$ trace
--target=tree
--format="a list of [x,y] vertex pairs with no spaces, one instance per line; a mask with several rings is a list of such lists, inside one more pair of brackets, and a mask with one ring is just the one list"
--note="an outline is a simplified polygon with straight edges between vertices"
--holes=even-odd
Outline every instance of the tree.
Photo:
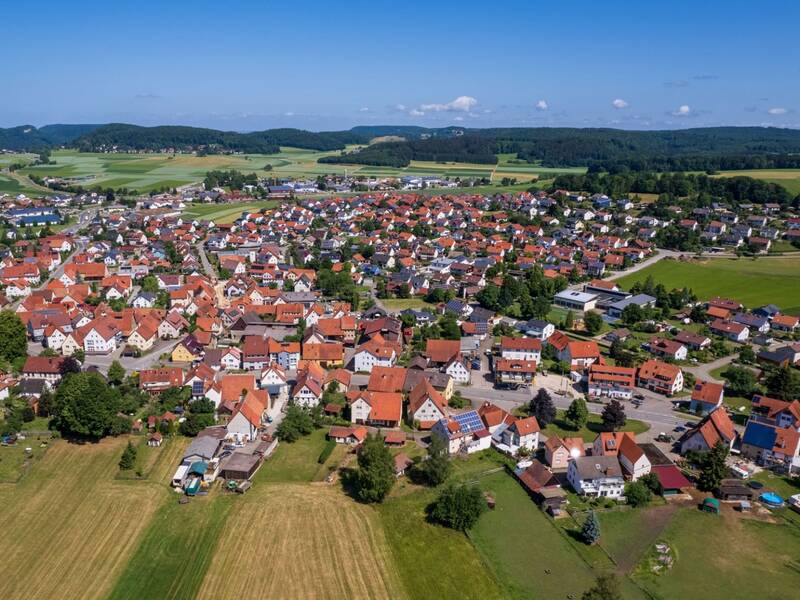
[[600,526],[594,511],[591,511],[584,523],[581,530],[581,537],[587,545],[591,545],[597,542],[600,537]]
[[564,329],[571,330],[574,326],[574,314],[570,309],[564,317],[563,326]]
[[721,374],[727,381],[727,389],[732,395],[749,397],[754,391],[757,385],[757,381],[755,376],[751,370],[747,368],[730,366]]
[[589,413],[585,401],[581,396],[573,400],[567,410],[564,416],[564,420],[568,427],[576,431],[584,427],[588,420]]
[[650,488],[641,481],[634,481],[628,483],[625,487],[625,494],[628,504],[635,507],[641,507],[646,506],[650,502],[652,495]]
[[719,442],[704,456],[701,472],[698,481],[698,488],[704,491],[713,491],[718,487],[721,481],[728,473],[728,468],[726,464],[726,460],[729,452],[729,448],[720,442]]
[[137,455],[137,450],[129,440],[123,452],[119,462],[119,466],[120,470],[129,470],[134,467]]
[[393,486],[396,479],[394,472],[394,461],[382,438],[376,435],[369,435],[363,444],[358,455],[358,471],[356,481],[357,496],[361,501],[370,503],[382,502]]
[[179,429],[181,434],[183,435],[192,437],[198,435],[198,433],[207,427],[214,425],[215,421],[214,420],[213,414],[205,413],[198,413],[190,412],[184,421],[180,423]]
[[739,361],[746,364],[753,364],[756,360],[756,356],[754,351],[752,347],[747,344],[740,349],[739,354]]
[[53,420],[55,427],[64,434],[81,437],[99,438],[108,433],[120,403],[119,391],[109,387],[98,373],[85,373],[69,374],[59,386],[54,399]]
[[118,360],[114,360],[109,367],[108,372],[108,380],[113,384],[117,385],[121,384],[124,379],[126,372]]
[[439,322],[439,324],[441,331],[441,338],[449,340],[459,340],[461,337],[461,331],[454,315],[448,314],[443,317]]
[[423,461],[418,465],[418,469],[427,484],[431,486],[437,486],[444,482],[449,476],[452,470],[452,466],[449,457],[448,450],[442,438],[437,435],[432,435],[430,444],[427,449],[427,460]]
[[457,485],[451,484],[444,488],[437,499],[429,509],[429,514],[432,519],[448,527],[461,531],[466,531],[475,525],[482,514],[486,509],[486,502],[479,488],[475,486],[466,484]]
[[189,406],[191,412],[195,414],[213,414],[216,408],[214,403],[212,400],[205,398],[201,398],[192,401]]
[[588,590],[581,596],[581,600],[622,600],[622,596],[619,590],[619,583],[615,574],[611,573],[599,577],[593,587]]
[[27,333],[26,328],[22,321],[16,313],[10,310],[2,310],[0,313],[0,340],[2,340],[2,344],[0,344],[0,358],[4,359],[10,362],[27,356]]
[[640,477],[638,481],[645,485],[653,494],[659,496],[663,495],[663,486],[657,474],[653,472],[647,474]]
[[283,419],[276,429],[276,437],[281,441],[290,443],[294,442],[302,437],[311,433],[314,429],[313,421],[308,412],[299,407],[291,404],[287,409]]
[[605,429],[609,431],[615,431],[625,426],[626,422],[626,417],[623,405],[617,399],[612,399],[604,408],[602,412],[602,421]]
[[529,407],[529,413],[534,416],[541,427],[545,427],[554,422],[556,415],[556,409],[548,392],[545,388],[540,388],[531,401]]
[[599,313],[592,311],[590,311],[584,314],[584,326],[587,332],[588,333],[593,336],[598,334],[601,330],[603,325],[603,320]]
[[770,396],[783,400],[790,401],[800,396],[800,376],[788,366],[784,366],[772,371],[766,378],[766,386]]

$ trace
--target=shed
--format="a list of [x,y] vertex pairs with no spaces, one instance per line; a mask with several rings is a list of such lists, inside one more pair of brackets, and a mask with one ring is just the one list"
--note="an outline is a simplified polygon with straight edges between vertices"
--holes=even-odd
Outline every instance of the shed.
[[261,464],[261,456],[257,454],[246,454],[242,452],[235,452],[225,461],[221,471],[221,476],[229,480],[249,480],[257,470]]
[[720,505],[719,501],[715,498],[705,498],[702,503],[700,507],[701,511],[710,512],[716,514],[720,514]]
[[737,479],[723,479],[715,494],[718,498],[724,501],[754,501],[757,495],[757,491],[753,489],[741,480]]

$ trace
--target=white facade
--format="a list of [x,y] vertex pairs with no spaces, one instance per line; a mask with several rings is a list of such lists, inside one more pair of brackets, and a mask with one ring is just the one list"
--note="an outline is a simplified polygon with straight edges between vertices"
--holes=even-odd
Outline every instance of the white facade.
[[471,373],[460,360],[453,360],[447,367],[445,371],[448,375],[450,375],[455,382],[461,384],[466,384],[470,383]]
[[354,371],[371,373],[373,367],[377,366],[390,367],[394,366],[396,355],[393,350],[390,357],[379,357],[367,350],[362,350],[354,355]]

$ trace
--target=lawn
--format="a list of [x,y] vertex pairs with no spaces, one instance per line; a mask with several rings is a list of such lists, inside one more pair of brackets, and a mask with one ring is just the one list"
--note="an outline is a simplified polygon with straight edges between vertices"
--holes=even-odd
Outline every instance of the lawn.
[[[277,485],[257,483],[247,495],[237,498],[221,534],[210,565],[197,595],[200,599],[293,597],[314,598],[405,598],[401,579],[395,566],[377,510],[370,506],[359,504],[343,494],[338,486],[281,483]],[[420,564],[418,556],[412,558],[418,571]],[[442,557],[437,557],[437,565],[441,567]]]
[[320,465],[317,460],[326,443],[327,428],[317,430],[293,443],[280,443],[273,454],[267,459],[254,478],[254,483],[273,482],[309,482],[318,478],[318,473],[334,463],[337,459],[341,459],[341,451],[333,453],[324,465]]
[[71,598],[95,599],[107,597],[137,546],[141,537],[164,498],[164,489],[154,485],[113,481],[125,439],[106,439],[98,444],[75,445],[61,440],[53,442],[45,455],[17,485],[0,485],[0,554],[3,558],[3,575],[0,579],[0,593],[3,597],[32,599]]
[[800,586],[800,572],[797,561],[800,550],[800,535],[795,527],[767,523],[742,518],[725,510],[721,516],[704,513],[692,508],[682,510],[676,514],[659,539],[668,542],[675,555],[674,567],[663,575],[652,575],[641,565],[634,577],[656,598],[705,598],[709,600],[735,598],[785,598]]
[[[561,437],[581,437],[586,441],[591,443],[603,429],[601,416],[597,414],[590,414],[586,426],[576,431],[567,427],[563,419],[565,411],[558,411],[556,420],[543,429],[543,433],[548,437],[554,435]],[[628,418],[626,425],[621,429],[625,431],[630,431],[637,435],[649,431],[650,427],[646,422]]]
[[245,203],[205,204],[190,205],[183,213],[184,217],[206,220],[212,220],[219,224],[231,223],[241,216],[244,211],[257,212],[265,208],[275,208],[279,203],[275,200],[261,201],[263,202]]
[[709,259],[686,261],[664,259],[642,270],[615,281],[626,289],[638,281],[643,282],[649,276],[669,289],[687,286],[691,288],[701,301],[718,295],[737,300],[749,307],[755,307],[769,303],[777,304],[785,313],[800,314],[800,295],[796,291],[800,286],[800,258],[789,255],[782,257],[764,257],[756,259]]
[[[425,509],[436,497],[435,491],[424,490],[387,500],[378,509],[392,557],[408,597],[415,599],[440,598],[478,598],[486,600],[504,597],[500,589],[500,584],[487,569],[480,555],[464,534],[430,523],[426,519]],[[425,569],[424,565],[436,565]]]
[[401,311],[407,309],[420,309],[431,308],[435,307],[421,298],[410,298],[406,299],[396,298],[386,299],[381,301],[387,310],[396,311]]

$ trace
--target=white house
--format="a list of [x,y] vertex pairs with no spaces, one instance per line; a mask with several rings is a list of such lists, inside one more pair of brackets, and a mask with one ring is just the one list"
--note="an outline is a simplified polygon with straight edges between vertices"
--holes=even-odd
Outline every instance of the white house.
[[541,363],[541,355],[542,343],[540,339],[530,338],[522,338],[502,337],[500,345],[501,357],[505,359],[530,361],[534,361],[538,364]]
[[463,384],[469,384],[471,379],[471,372],[464,360],[459,357],[455,357],[445,367],[444,372],[451,376],[456,383]]
[[625,482],[619,461],[616,456],[589,456],[587,457],[580,457],[570,460],[567,473],[567,478],[570,484],[577,493],[584,496],[618,498],[623,495]]
[[117,349],[117,330],[112,329],[103,323],[102,325],[90,325],[88,331],[84,334],[83,347],[84,351],[88,354],[109,354],[113,352]]
[[501,442],[498,446],[501,450],[515,455],[521,448],[525,448],[530,451],[534,451],[538,448],[540,429],[538,422],[534,416],[522,419],[518,419],[508,427],[502,430],[500,437]]
[[640,446],[630,437],[624,436],[619,449],[618,458],[621,466],[629,475],[631,480],[635,481],[641,477],[650,473],[651,469],[651,463]]
[[373,367],[376,366],[390,367],[394,366],[397,357],[394,349],[389,346],[380,346],[371,344],[368,342],[360,347],[355,354],[353,359],[355,372],[364,372],[371,373]]

